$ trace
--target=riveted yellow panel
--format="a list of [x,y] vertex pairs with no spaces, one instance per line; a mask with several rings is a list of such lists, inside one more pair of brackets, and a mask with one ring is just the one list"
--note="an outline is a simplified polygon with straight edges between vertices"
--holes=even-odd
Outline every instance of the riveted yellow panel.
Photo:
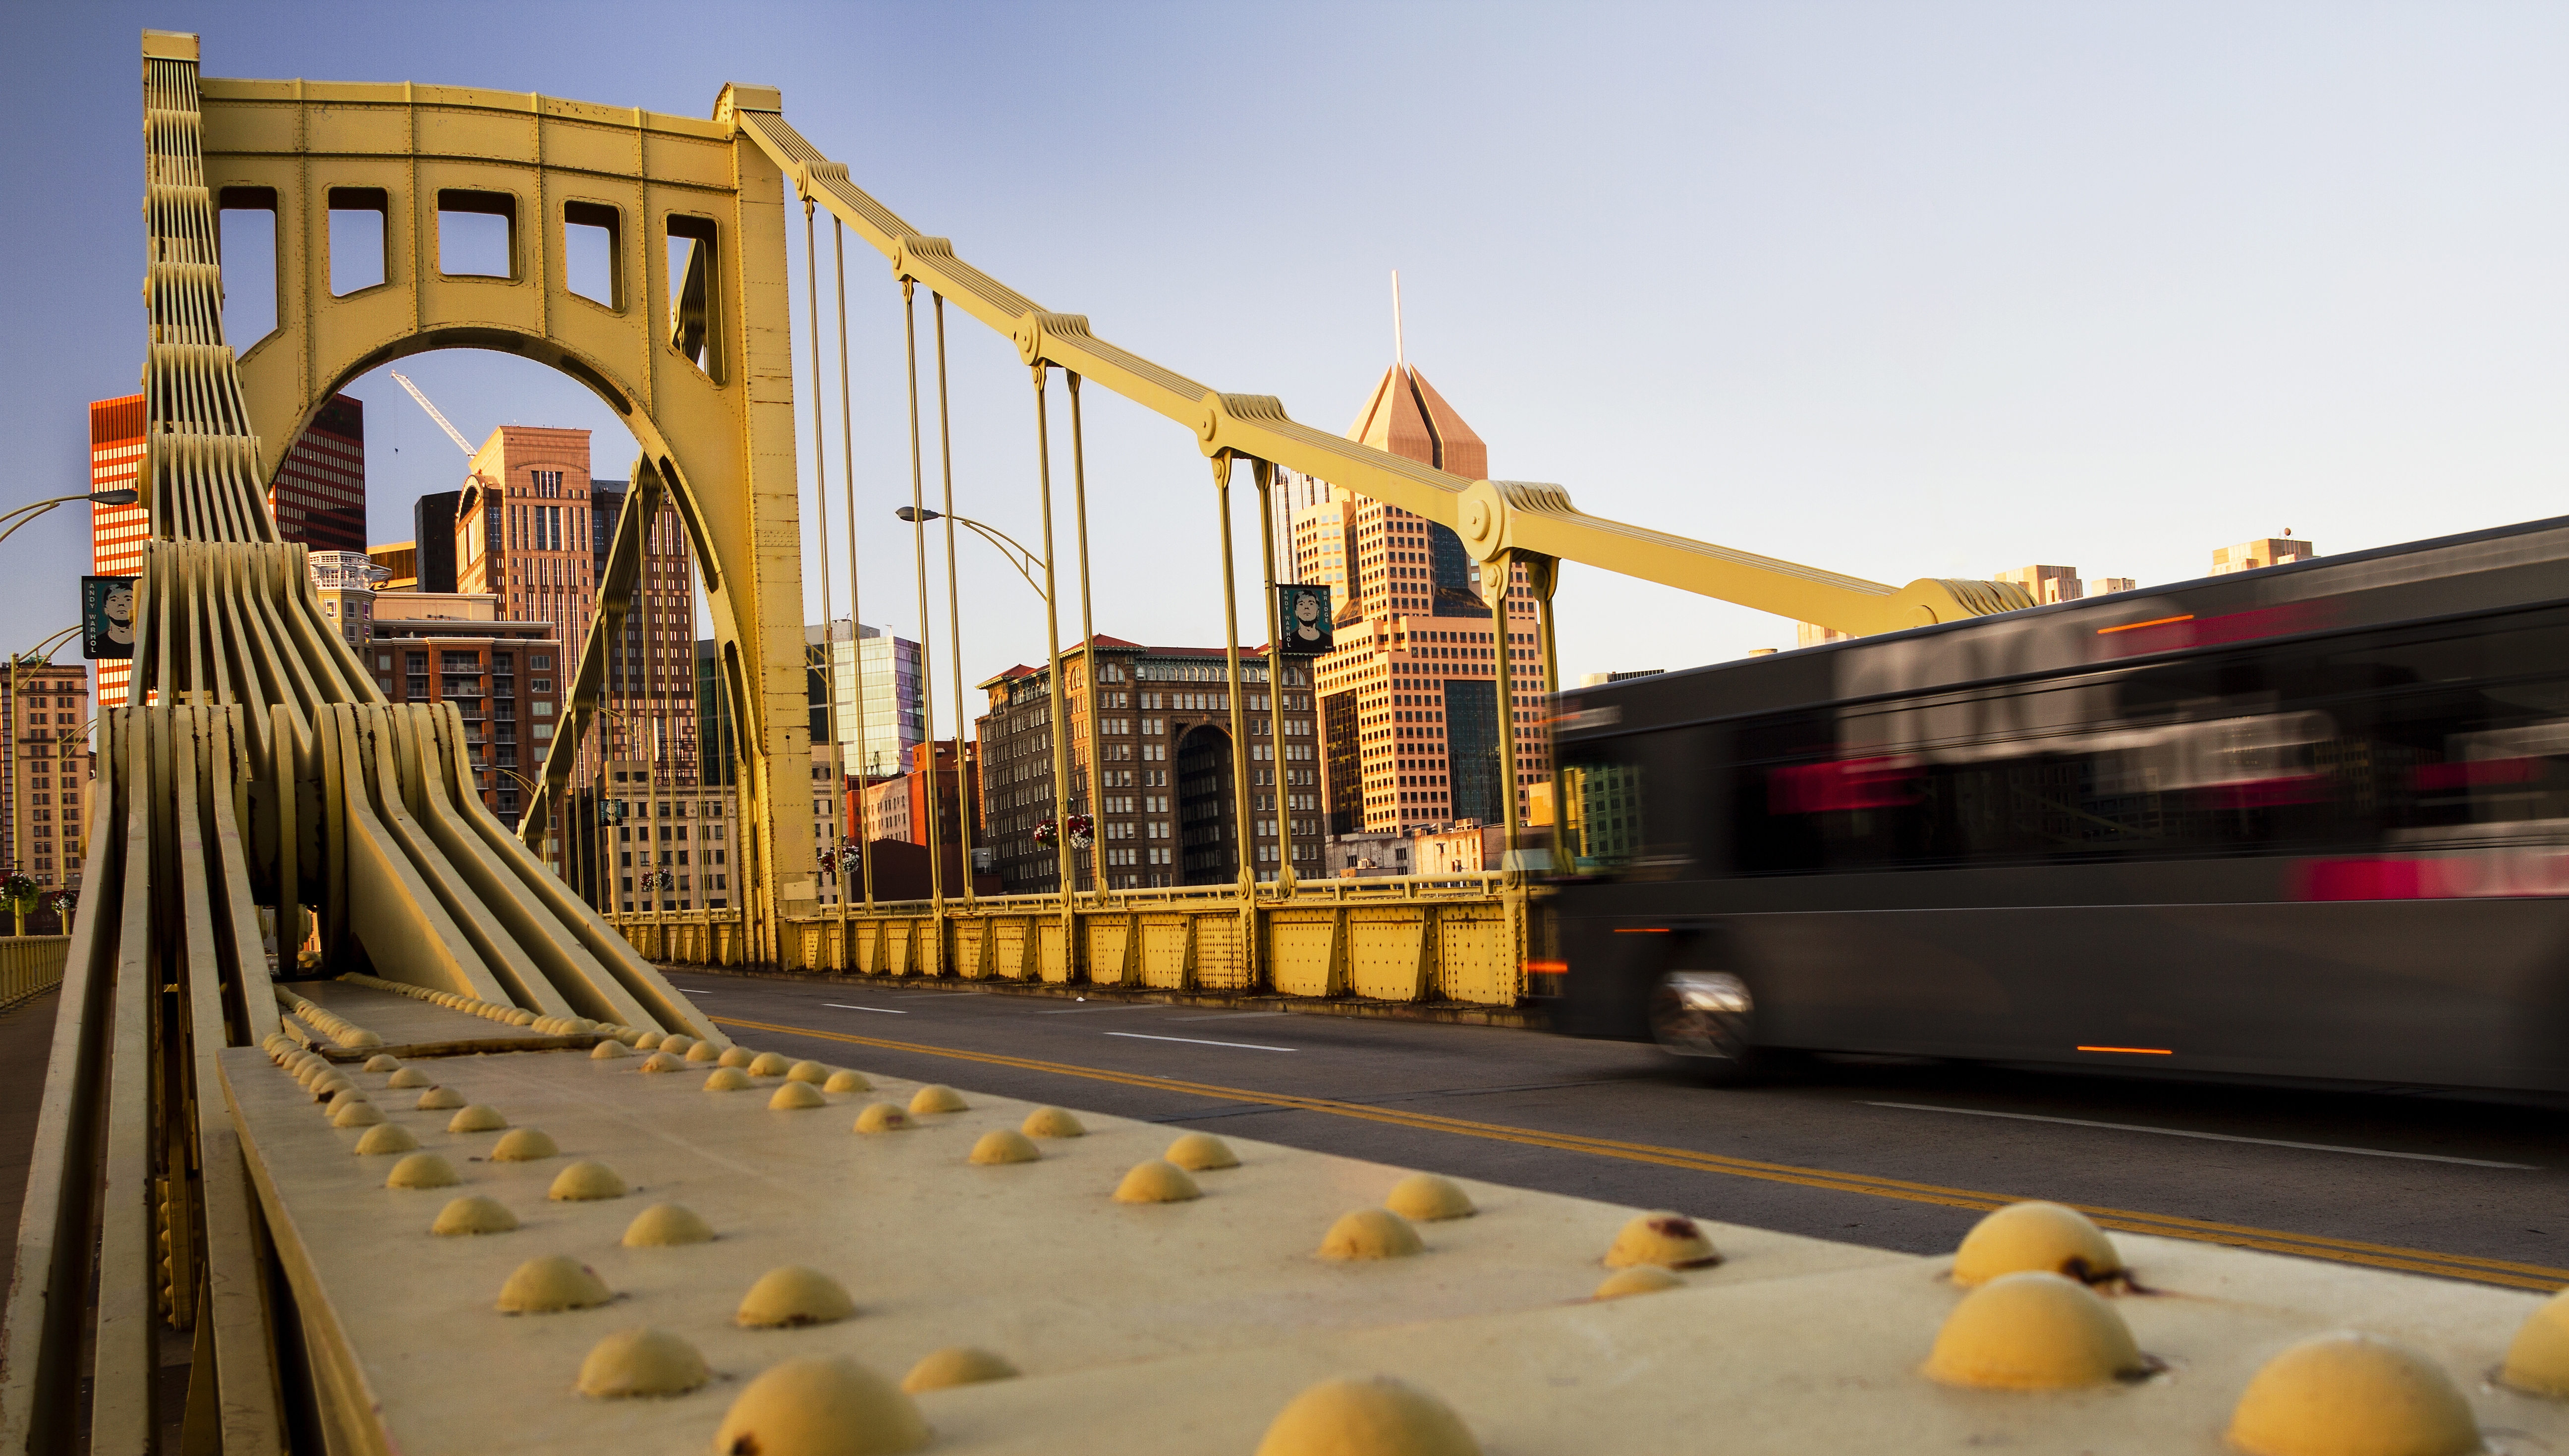
[[1307,910],[1278,910],[1268,919],[1272,964],[1271,977],[1275,991],[1289,995],[1326,996],[1344,990],[1344,976],[1341,967],[1341,912],[1332,908]]
[[1427,911],[1418,906],[1374,907],[1357,906],[1348,910],[1348,992],[1370,998],[1407,1001],[1423,999],[1429,986]]
[[1136,940],[1132,915],[1120,913],[1083,915],[1082,922],[1088,937],[1087,980],[1100,985],[1124,985],[1133,981],[1133,963]]
[[1248,964],[1241,933],[1241,924],[1237,911],[1227,910],[1201,912],[1195,914],[1195,987],[1208,990],[1246,990],[1251,988]]
[[993,978],[1019,980],[1027,978],[1028,950],[1028,919],[1021,915],[1006,915],[994,918],[991,928],[991,973]]
[[1442,907],[1438,913],[1438,963],[1434,989],[1444,998],[1484,1004],[1511,1005],[1521,992],[1521,965],[1512,920],[1500,906],[1482,907]]
[[915,939],[912,923],[906,920],[886,922],[883,928],[884,956],[882,973],[897,976],[912,974]]
[[1058,918],[1046,917],[1040,921],[1036,931],[1039,947],[1039,979],[1049,983],[1062,983],[1068,980],[1068,966],[1066,961],[1064,928]]
[[1193,945],[1193,917],[1183,913],[1145,914],[1141,915],[1141,985],[1164,989],[1179,989],[1187,986]]

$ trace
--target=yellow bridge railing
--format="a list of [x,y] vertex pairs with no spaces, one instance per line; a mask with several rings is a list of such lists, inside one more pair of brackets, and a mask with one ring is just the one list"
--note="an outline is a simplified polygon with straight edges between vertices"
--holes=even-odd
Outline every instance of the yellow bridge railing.
[[0,937],[0,1010],[8,1009],[33,996],[59,986],[63,979],[70,940],[69,935]]
[[[1218,992],[1512,1005],[1524,994],[1532,888],[1495,874],[1302,881],[1289,897],[1247,900],[1232,886],[1117,891],[1075,897],[1066,908],[1058,896],[1010,896],[946,902],[941,915],[924,900],[788,919],[778,940],[780,968],[792,971]],[[642,912],[609,917],[640,954],[663,964],[726,966],[747,961],[748,931],[738,910]]]

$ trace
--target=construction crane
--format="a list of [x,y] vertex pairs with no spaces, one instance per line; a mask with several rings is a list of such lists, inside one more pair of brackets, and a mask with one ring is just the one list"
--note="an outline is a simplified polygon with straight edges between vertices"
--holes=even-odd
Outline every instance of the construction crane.
[[392,379],[401,385],[420,406],[469,458],[475,454],[474,448],[447,418],[409,378],[395,370],[389,372]]

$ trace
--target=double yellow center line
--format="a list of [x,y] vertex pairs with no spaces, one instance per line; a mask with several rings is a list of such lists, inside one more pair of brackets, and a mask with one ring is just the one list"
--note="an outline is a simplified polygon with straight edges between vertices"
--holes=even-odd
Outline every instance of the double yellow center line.
[[[719,1024],[1110,1083],[1178,1095],[1263,1105],[1621,1160],[1961,1209],[1989,1211],[2027,1197],[1738,1158],[1684,1149],[1511,1126],[1333,1099],[1255,1090],[717,1015]],[[2569,1270],[2089,1205],[2071,1204],[2104,1228],[2549,1292],[2569,1284]]]

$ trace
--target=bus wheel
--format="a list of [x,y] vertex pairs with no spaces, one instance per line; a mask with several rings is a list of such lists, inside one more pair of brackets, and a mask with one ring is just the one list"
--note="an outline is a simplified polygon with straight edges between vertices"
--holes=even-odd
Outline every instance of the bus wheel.
[[1649,1015],[1652,1035],[1663,1051],[1697,1061],[1709,1079],[1719,1082],[1748,1081],[1758,1068],[1753,1037],[1754,1000],[1743,979],[1729,972],[1677,970],[1664,974],[1651,996]]

